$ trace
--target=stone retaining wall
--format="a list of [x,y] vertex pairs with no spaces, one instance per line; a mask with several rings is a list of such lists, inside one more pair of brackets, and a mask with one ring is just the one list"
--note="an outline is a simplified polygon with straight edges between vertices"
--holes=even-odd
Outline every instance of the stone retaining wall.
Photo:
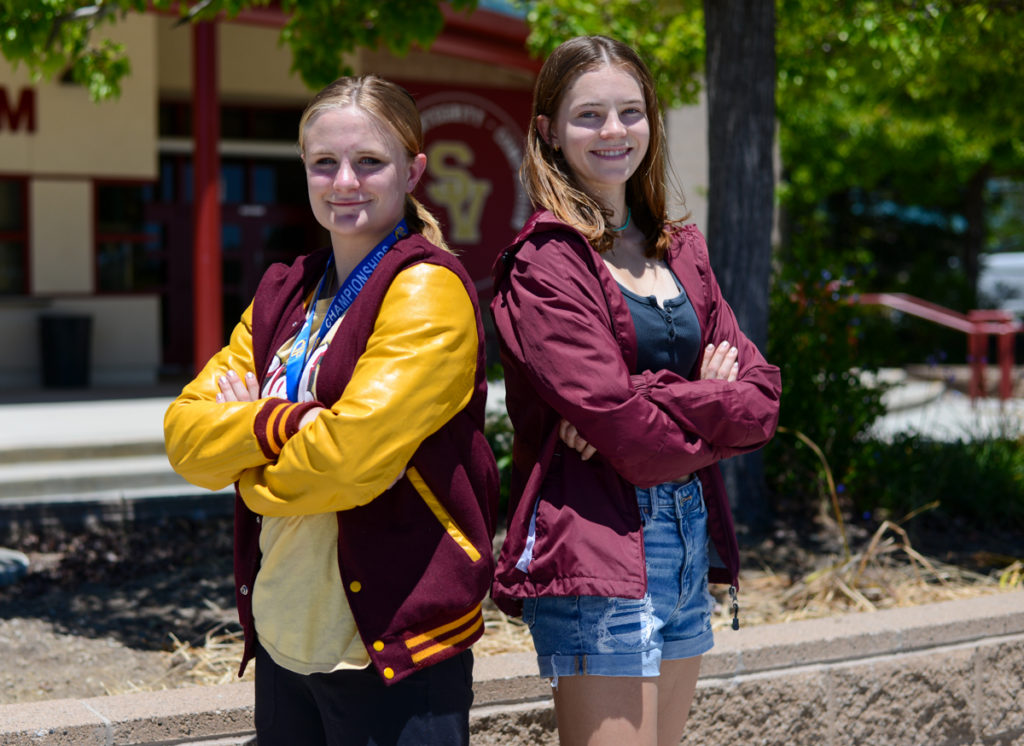
[[[705,657],[697,696],[684,744],[736,744],[846,746],[918,744],[932,746],[1024,746],[1024,591],[1012,591],[969,600],[776,625],[757,626],[717,633],[716,648]],[[0,706],[0,743],[18,746],[25,744],[200,744],[207,746],[252,744],[252,684],[234,684],[95,698]],[[472,714],[473,744],[507,746],[557,744],[549,684],[537,678],[534,658],[528,653],[478,658],[475,673],[476,704]]]

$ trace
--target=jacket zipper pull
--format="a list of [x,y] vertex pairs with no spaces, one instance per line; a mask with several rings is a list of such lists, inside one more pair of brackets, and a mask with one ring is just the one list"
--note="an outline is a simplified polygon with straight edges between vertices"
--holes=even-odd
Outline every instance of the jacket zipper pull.
[[734,586],[729,586],[729,594],[731,601],[732,622],[731,625],[733,630],[738,630],[740,626],[738,616],[739,611],[738,598],[738,589]]

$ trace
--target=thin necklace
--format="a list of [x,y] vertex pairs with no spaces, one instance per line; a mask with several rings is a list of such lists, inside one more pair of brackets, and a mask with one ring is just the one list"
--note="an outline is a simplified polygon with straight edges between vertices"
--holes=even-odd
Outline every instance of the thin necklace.
[[625,222],[621,225],[616,227],[612,225],[611,230],[615,232],[620,232],[629,226],[631,218],[631,208],[627,206],[627,216]]

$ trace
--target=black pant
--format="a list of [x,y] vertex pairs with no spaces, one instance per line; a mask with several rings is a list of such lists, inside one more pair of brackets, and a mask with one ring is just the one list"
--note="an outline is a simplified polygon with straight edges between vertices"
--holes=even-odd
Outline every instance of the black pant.
[[469,710],[473,700],[472,683],[473,656],[470,650],[418,672],[393,685],[386,686],[372,666],[363,670],[304,675],[289,671],[277,665],[261,647],[257,645],[255,684],[255,722],[259,746],[459,746],[469,744]]

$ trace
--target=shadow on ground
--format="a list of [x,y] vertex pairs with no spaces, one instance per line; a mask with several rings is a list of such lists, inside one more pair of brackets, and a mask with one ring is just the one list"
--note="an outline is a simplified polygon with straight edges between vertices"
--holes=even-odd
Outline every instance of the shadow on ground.
[[0,619],[37,618],[51,623],[57,632],[95,638],[113,638],[126,646],[142,650],[166,650],[172,646],[171,633],[181,641],[200,642],[208,631],[221,625],[236,626],[231,571],[231,518],[217,518],[200,522],[174,518],[151,525],[95,525],[71,533],[56,527],[35,529],[17,537],[16,547],[31,558],[30,573],[14,586],[0,588]]

